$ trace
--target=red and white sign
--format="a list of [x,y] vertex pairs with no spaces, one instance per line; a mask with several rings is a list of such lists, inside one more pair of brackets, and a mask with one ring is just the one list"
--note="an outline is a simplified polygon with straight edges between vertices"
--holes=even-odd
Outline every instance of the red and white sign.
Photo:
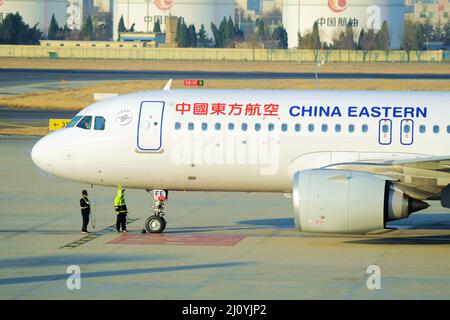
[[330,9],[331,10],[336,13],[340,13],[347,9],[347,0],[328,0],[328,5]]
[[173,0],[155,0],[155,5],[161,10],[165,11],[171,9],[173,6]]

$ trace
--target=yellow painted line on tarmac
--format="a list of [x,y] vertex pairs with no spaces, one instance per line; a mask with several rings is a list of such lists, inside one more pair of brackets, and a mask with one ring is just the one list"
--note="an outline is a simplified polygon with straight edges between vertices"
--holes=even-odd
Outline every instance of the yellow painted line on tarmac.
[[[112,225],[104,229],[94,233],[92,233],[83,237],[82,238],[69,243],[59,248],[62,249],[73,249],[77,248],[82,245],[96,239],[101,236],[108,233],[115,232],[115,225]],[[132,219],[128,218],[126,223],[127,225],[140,219],[138,218]]]
[[32,127],[27,125],[22,125],[14,123],[2,122],[0,122],[0,126],[18,127],[21,128],[27,128]]

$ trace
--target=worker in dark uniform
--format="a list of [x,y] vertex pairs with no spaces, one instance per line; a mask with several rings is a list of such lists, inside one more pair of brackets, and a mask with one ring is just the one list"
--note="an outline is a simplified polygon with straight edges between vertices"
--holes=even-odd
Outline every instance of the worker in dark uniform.
[[116,214],[117,214],[116,226],[117,232],[121,232],[125,233],[127,232],[126,227],[126,220],[128,212],[127,211],[127,207],[125,202],[125,198],[124,194],[125,190],[120,186],[119,186],[117,195],[114,202]]
[[90,209],[90,202],[88,198],[88,194],[87,190],[82,190],[82,196],[80,200],[80,203],[82,218],[83,223],[81,232],[85,234],[85,233],[89,233],[87,229],[89,221]]

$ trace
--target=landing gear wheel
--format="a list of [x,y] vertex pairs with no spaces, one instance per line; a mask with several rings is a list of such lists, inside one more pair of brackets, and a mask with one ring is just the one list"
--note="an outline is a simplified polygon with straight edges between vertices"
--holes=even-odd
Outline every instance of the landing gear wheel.
[[166,222],[164,218],[155,215],[150,217],[149,217],[146,222],[145,225],[146,230],[150,233],[162,233],[164,230],[166,226]]

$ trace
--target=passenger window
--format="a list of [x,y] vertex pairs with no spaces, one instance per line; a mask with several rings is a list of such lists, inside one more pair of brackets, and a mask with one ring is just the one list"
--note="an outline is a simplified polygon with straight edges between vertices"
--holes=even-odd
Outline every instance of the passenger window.
[[215,126],[215,130],[221,130],[221,124],[220,123],[216,123]]
[[335,131],[337,132],[341,132],[342,127],[341,126],[340,124],[336,124],[335,127]]
[[92,125],[92,116],[85,116],[77,125],[77,127],[88,130],[90,130]]
[[188,130],[190,130],[190,131],[194,130],[194,123],[190,122],[189,124],[188,122]]
[[404,128],[404,132],[405,134],[409,134],[411,131],[411,126],[409,125],[405,125]]
[[348,131],[352,133],[355,131],[355,126],[352,124],[350,124],[348,128]]
[[247,131],[248,127],[249,126],[245,123],[242,124],[242,129],[243,131]]
[[328,130],[328,125],[324,124],[323,123],[321,127],[322,131],[323,132],[327,132]]
[[421,134],[422,132],[422,134],[426,132],[426,126],[424,125],[420,125],[419,130]]
[[206,123],[202,123],[202,130],[205,131],[208,129],[208,124]]
[[234,123],[229,123],[228,125],[228,129],[231,131],[233,131],[235,126],[234,127]]
[[83,116],[77,116],[73,118],[66,126],[66,128],[70,128],[76,125],[78,122]]
[[313,132],[315,128],[314,124],[309,124],[308,126],[308,130],[309,132]]
[[282,124],[282,128],[281,126],[283,132],[286,132],[288,129],[288,125],[286,124]]
[[385,124],[384,124],[382,128],[383,133],[389,133],[389,125]]
[[448,125],[447,128],[447,133],[450,133],[450,125]]
[[367,133],[368,131],[368,125],[364,124],[363,126],[362,124],[362,131],[363,133]]
[[260,131],[261,127],[261,124],[257,123],[256,125],[255,123],[255,131],[258,131],[256,132]]
[[274,123],[273,125],[272,123],[268,125],[268,129],[269,131],[273,131],[274,129]]
[[433,132],[437,134],[438,132],[439,134],[440,129],[438,125],[434,125],[436,126],[433,126]]
[[301,124],[296,124],[295,126],[295,130],[296,132],[300,132],[301,130]]
[[105,130],[105,126],[106,122],[105,118],[101,116],[96,116],[95,119],[94,130]]
[[176,130],[180,130],[181,128],[181,123],[180,122],[176,122],[175,124],[175,128]]

